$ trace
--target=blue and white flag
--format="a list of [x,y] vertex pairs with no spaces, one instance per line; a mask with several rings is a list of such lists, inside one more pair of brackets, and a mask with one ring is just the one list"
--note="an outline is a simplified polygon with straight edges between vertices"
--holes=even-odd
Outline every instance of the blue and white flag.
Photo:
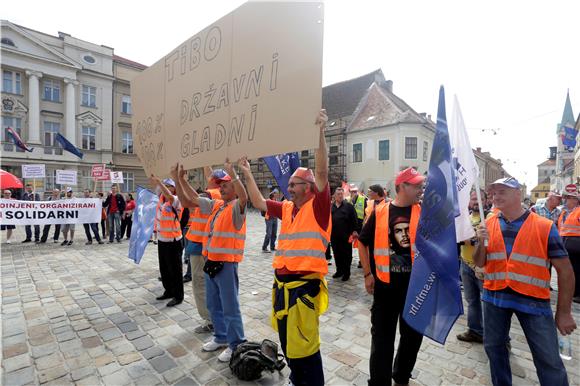
[[59,142],[59,143],[63,148],[65,150],[73,154],[82,159],[83,157],[83,153],[76,147],[63,136],[59,133],[55,136],[55,141]]
[[436,132],[430,162],[429,169],[415,243],[416,251],[403,315],[404,319],[413,329],[439,343],[444,344],[450,330],[457,319],[463,312],[463,308],[459,283],[459,268],[455,229],[455,209],[456,190],[455,173],[452,157],[446,118],[444,89],[442,85],[440,89]]
[[267,164],[283,194],[288,199],[290,199],[287,189],[289,180],[294,171],[300,167],[300,160],[297,152],[293,152],[265,157],[263,157],[264,162]]
[[156,208],[159,200],[159,196],[144,187],[138,186],[136,193],[136,206],[133,215],[133,222],[128,253],[128,257],[139,264],[150,239],[153,232],[156,213]]
[[460,213],[456,215],[455,223],[456,231],[456,241],[460,242],[471,239],[475,234],[470,218],[469,205],[471,190],[479,176],[479,169],[472,149],[470,143],[457,97],[455,95],[454,100],[453,112],[449,124],[449,133],[452,156],[455,168],[458,204]]
[[576,144],[576,140],[578,133],[579,132],[572,127],[566,126],[564,128],[564,132],[562,136],[562,141],[563,145],[569,148],[575,148]]

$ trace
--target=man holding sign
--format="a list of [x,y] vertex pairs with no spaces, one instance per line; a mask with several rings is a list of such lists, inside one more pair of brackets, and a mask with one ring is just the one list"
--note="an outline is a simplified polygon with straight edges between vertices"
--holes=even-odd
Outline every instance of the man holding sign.
[[[282,202],[264,199],[252,175],[249,163],[245,160],[239,164],[243,171],[252,203],[257,210],[266,211],[269,216],[279,218],[282,222],[278,246],[273,264],[275,271],[272,322],[273,326],[279,333],[280,343],[291,370],[290,381],[295,385],[324,385],[324,376],[320,351],[319,316],[328,308],[328,291],[324,276],[328,271],[325,253],[330,240],[331,227],[330,198],[330,188],[328,182],[328,159],[324,131],[327,120],[326,112],[321,110],[315,122],[319,130],[319,145],[315,155],[315,171],[301,167],[296,170],[290,179],[288,186],[290,200]],[[306,301],[296,301],[300,298]]]

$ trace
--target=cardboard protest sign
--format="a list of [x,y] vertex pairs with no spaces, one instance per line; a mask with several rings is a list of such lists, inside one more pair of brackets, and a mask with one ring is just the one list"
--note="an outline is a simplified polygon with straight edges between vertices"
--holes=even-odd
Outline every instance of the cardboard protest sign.
[[56,183],[58,184],[76,186],[77,184],[77,171],[75,170],[56,170]]
[[100,177],[96,177],[96,180],[101,181],[110,181],[111,176],[110,175],[110,169],[108,169],[104,168],[102,173]]
[[134,79],[131,84],[133,104],[133,136],[135,140],[135,149],[148,174],[166,175],[171,164],[182,162],[187,169],[222,163],[228,157],[233,160],[245,155],[252,158],[317,147],[319,132],[314,123],[317,113],[321,106],[323,12],[322,3],[266,2],[251,2],[243,5],[189,39]]
[[27,179],[28,178],[32,179],[41,178],[45,178],[45,164],[31,164],[27,165],[22,165],[22,174],[23,178]]

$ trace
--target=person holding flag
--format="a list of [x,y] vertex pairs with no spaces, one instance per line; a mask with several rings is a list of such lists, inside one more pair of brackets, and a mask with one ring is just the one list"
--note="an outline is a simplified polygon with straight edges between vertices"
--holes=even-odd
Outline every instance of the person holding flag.
[[[409,284],[415,251],[415,240],[421,208],[419,203],[423,195],[423,188],[425,177],[412,168],[407,168],[397,175],[395,181],[396,194],[394,200],[377,206],[366,221],[359,237],[359,254],[363,268],[366,291],[373,296],[373,304],[371,310],[371,335],[370,374],[369,385],[391,385],[391,378],[398,384],[408,384],[422,341],[423,336],[411,328],[402,317]],[[394,346],[397,324],[399,322],[400,339],[396,357],[393,366]]]
[[[513,314],[517,316],[530,348],[540,384],[545,386],[568,385],[567,373],[559,354],[557,328],[563,336],[570,334],[577,328],[571,313],[571,306],[575,280],[570,260],[553,221],[521,208],[521,184],[513,177],[498,179],[491,185],[494,205],[500,212],[486,220],[486,225],[480,224],[477,230],[478,243],[473,257],[476,265],[485,268],[483,300],[484,324],[484,347],[489,360],[492,381],[494,385],[511,385],[512,379],[508,349],[505,343],[508,336]],[[554,320],[550,303],[550,263],[556,269],[558,278],[558,301]]]
[[272,325],[279,334],[281,346],[291,371],[290,382],[294,385],[324,386],[324,375],[320,350],[319,317],[328,308],[328,291],[325,276],[329,269],[324,255],[330,239],[332,225],[330,189],[328,181],[328,158],[324,130],[328,119],[325,110],[320,110],[315,122],[319,130],[319,146],[315,154],[315,172],[300,166],[290,177],[288,188],[290,199],[282,202],[264,199],[254,179],[247,159],[242,159],[239,165],[244,174],[250,198],[254,207],[262,211],[267,211],[268,215],[281,219],[281,227],[278,246],[273,263],[275,274],[272,297],[273,301]]

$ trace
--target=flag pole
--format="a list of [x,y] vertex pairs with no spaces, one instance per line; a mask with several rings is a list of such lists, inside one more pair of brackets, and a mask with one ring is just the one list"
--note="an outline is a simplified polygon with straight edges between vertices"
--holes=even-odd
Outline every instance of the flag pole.
[[[484,215],[484,207],[482,204],[481,193],[480,191],[479,178],[478,176],[475,180],[475,182],[476,194],[479,208],[479,212],[481,221],[480,223],[485,227],[486,227]],[[484,240],[484,246],[488,247],[488,240]],[[477,175],[479,176],[479,169]]]

